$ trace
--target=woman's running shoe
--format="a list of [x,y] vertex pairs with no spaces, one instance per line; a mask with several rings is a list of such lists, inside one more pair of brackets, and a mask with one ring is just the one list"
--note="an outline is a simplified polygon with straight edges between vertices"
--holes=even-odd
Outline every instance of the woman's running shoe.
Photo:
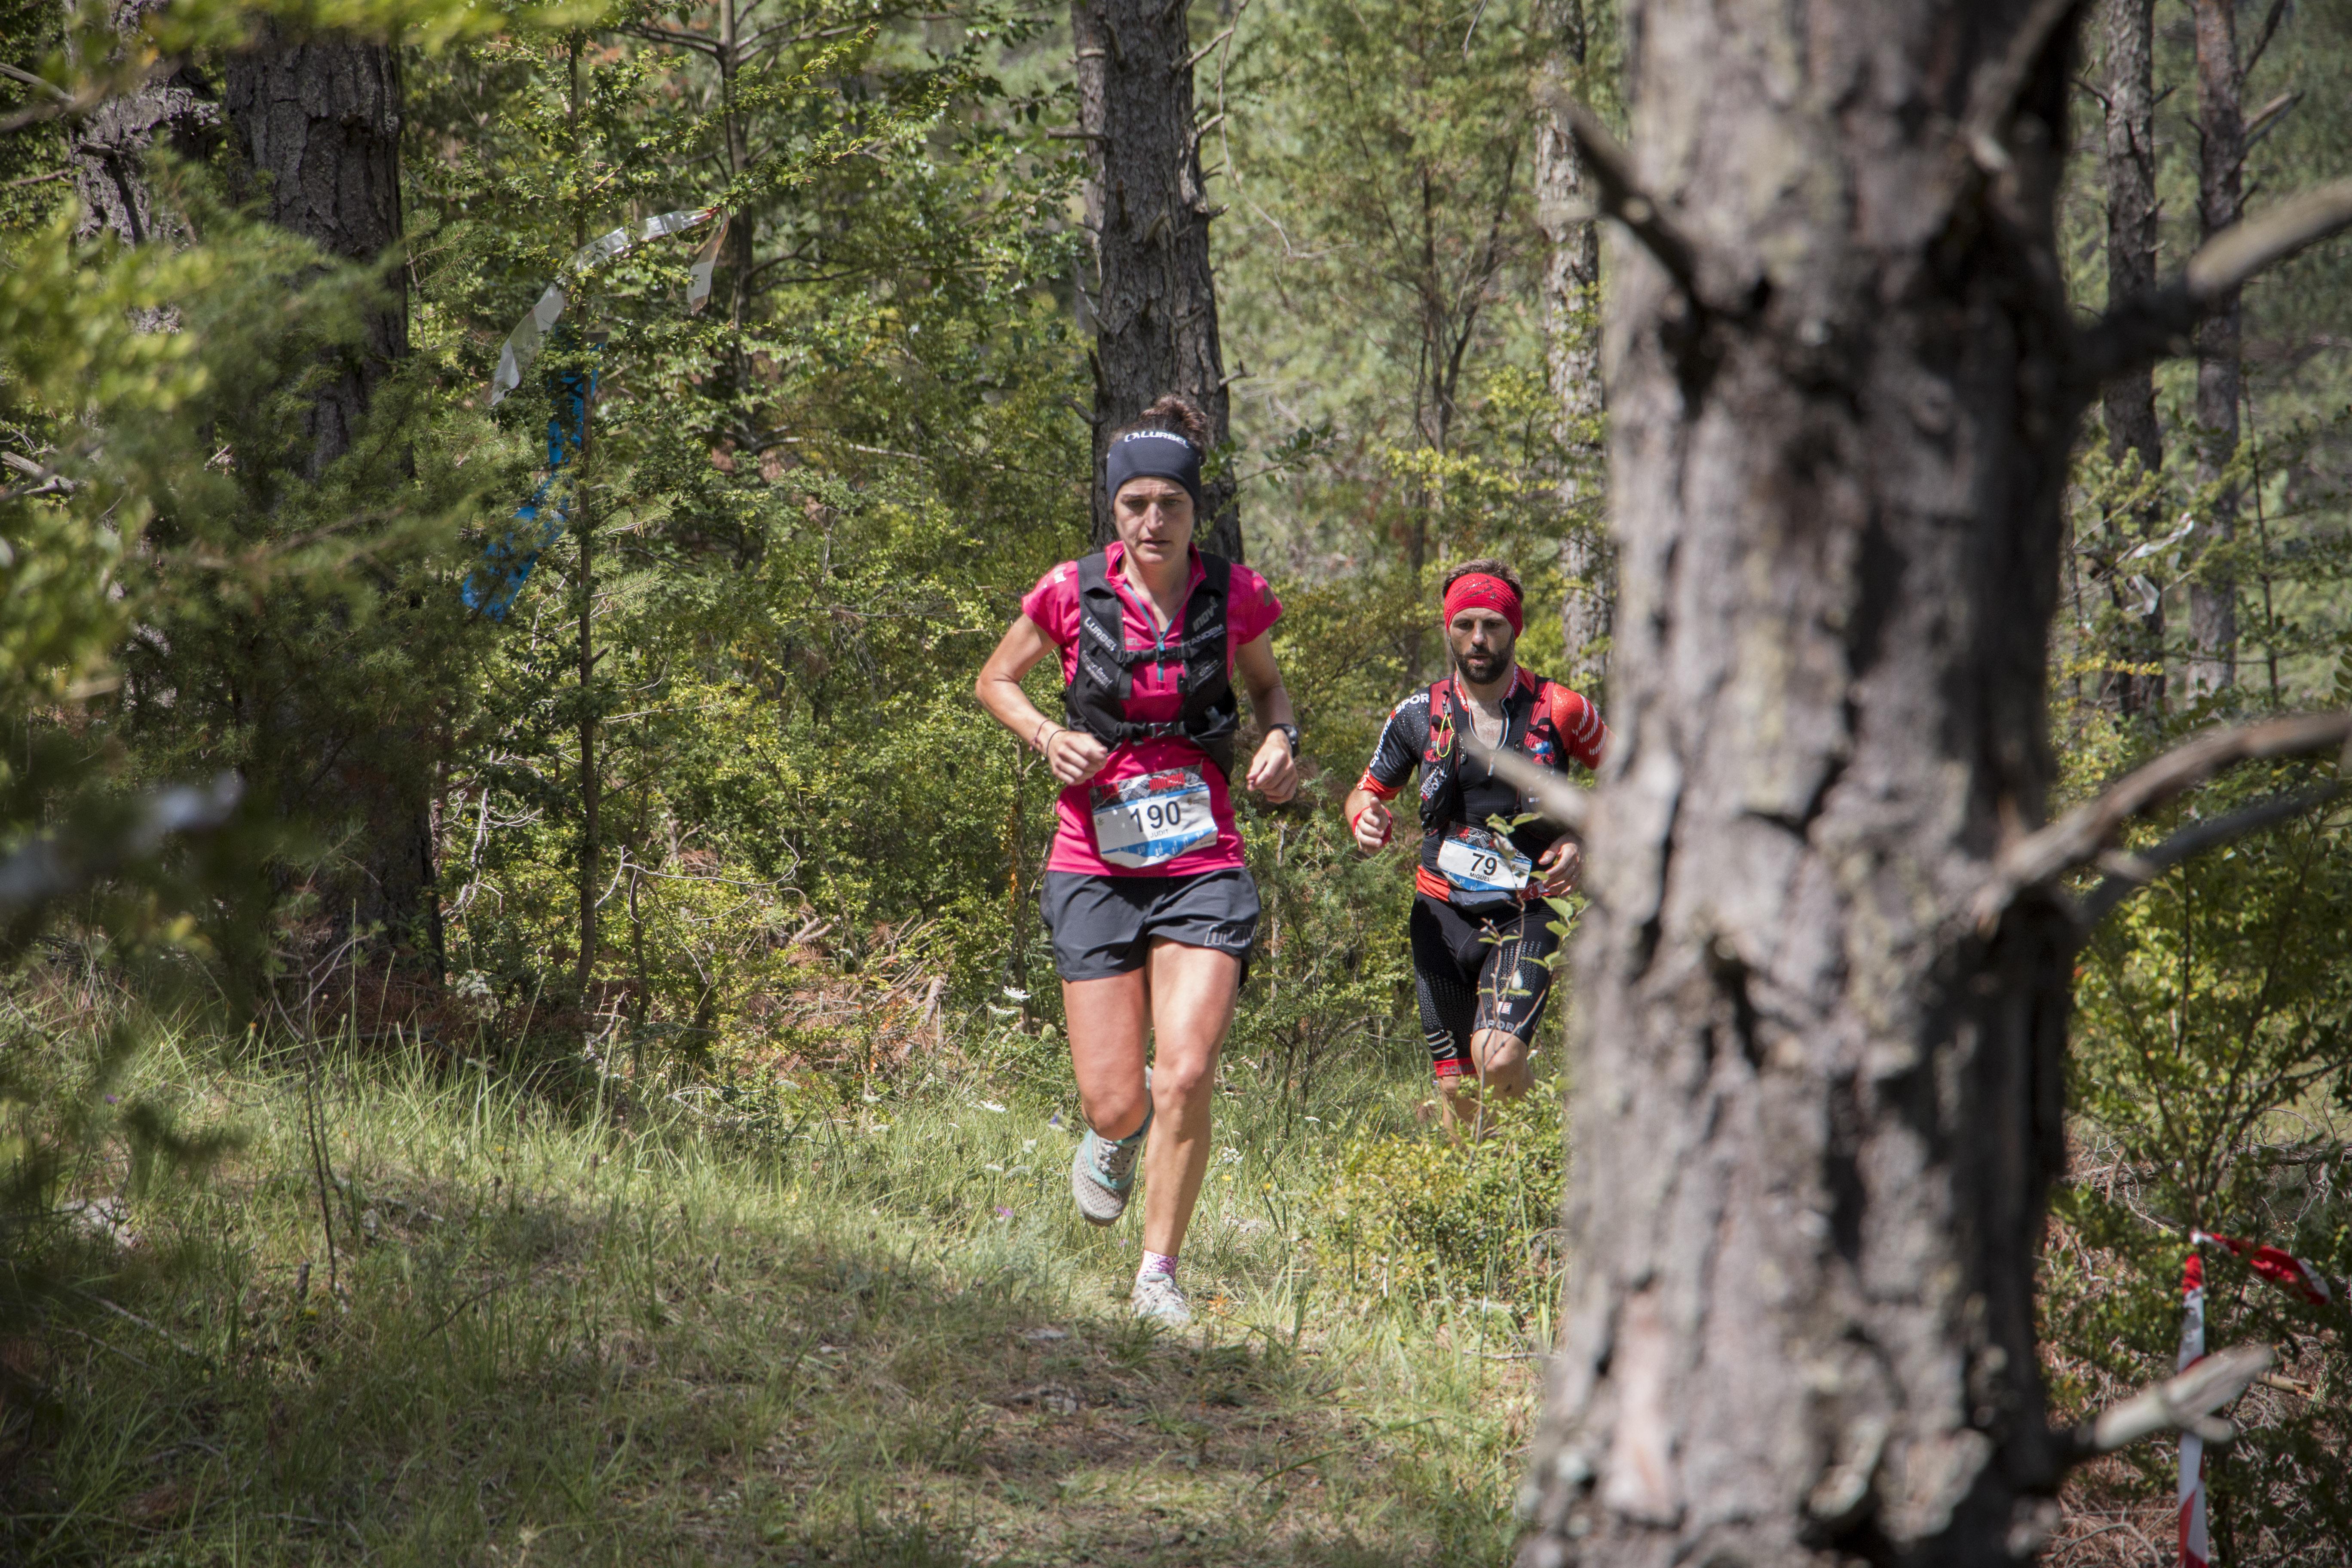
[[1120,1217],[1128,1203],[1150,1119],[1148,1114],[1144,1128],[1127,1140],[1104,1140],[1089,1127],[1074,1152],[1071,1173],[1071,1189],[1080,1213],[1088,1223],[1107,1227]]
[[1139,1275],[1135,1281],[1131,1297],[1131,1306],[1136,1317],[1169,1327],[1181,1327],[1190,1323],[1192,1317],[1188,1300],[1171,1275],[1153,1272]]

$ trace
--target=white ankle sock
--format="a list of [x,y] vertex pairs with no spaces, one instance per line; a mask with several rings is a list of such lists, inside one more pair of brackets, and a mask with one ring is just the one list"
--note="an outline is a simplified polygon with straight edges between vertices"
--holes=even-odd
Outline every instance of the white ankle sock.
[[1159,1254],[1145,1248],[1142,1254],[1142,1260],[1138,1272],[1138,1278],[1155,1274],[1171,1277],[1176,1269],[1178,1259],[1175,1256]]

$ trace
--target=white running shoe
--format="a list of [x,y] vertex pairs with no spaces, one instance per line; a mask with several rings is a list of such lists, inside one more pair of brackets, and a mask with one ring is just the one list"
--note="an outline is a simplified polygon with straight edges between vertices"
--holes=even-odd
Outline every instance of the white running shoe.
[[[1115,1142],[1101,1138],[1089,1126],[1074,1152],[1070,1176],[1072,1194],[1082,1217],[1094,1226],[1107,1226],[1118,1221],[1127,1206],[1144,1141],[1140,1132],[1128,1141]],[[1150,1124],[1148,1113],[1144,1129]]]
[[1191,1323],[1192,1315],[1188,1300],[1171,1275],[1155,1272],[1138,1275],[1130,1299],[1134,1316],[1168,1327],[1181,1327]]

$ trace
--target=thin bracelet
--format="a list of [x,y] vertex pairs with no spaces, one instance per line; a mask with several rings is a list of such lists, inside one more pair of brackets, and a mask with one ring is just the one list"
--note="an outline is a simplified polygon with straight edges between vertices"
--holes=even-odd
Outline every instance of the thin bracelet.
[[[1032,745],[1042,755],[1046,753],[1046,749],[1050,744],[1050,737],[1041,742],[1038,738],[1047,726],[1055,724],[1049,717],[1041,718],[1040,724],[1033,734]],[[1066,726],[1060,726],[1055,729],[1057,733],[1066,730]]]

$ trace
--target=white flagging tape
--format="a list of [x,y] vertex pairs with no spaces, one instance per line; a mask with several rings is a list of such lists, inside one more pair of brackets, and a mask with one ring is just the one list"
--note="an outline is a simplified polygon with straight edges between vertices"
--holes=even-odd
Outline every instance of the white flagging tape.
[[[2180,1440],[2177,1489],[2179,1563],[2182,1568],[2208,1568],[2207,1500],[2203,1471],[2204,1440],[2194,1433],[2183,1431]],[[2195,1248],[2196,1235],[2192,1232],[2192,1248],[2184,1268],[2183,1285],[2184,1318],[2177,1367],[2184,1371],[2204,1356],[2204,1296],[2200,1254]]]
[[[541,353],[545,337],[563,313],[568,302],[562,279],[580,275],[638,245],[696,227],[721,216],[718,208],[709,207],[668,212],[646,218],[634,235],[626,226],[608,232],[576,250],[564,268],[506,339],[490,384],[489,402],[494,407],[519,386]],[[726,230],[724,222],[704,248],[709,258],[708,264],[698,255],[688,295],[689,309],[698,310],[709,293],[711,267],[716,263],[718,242]]]

